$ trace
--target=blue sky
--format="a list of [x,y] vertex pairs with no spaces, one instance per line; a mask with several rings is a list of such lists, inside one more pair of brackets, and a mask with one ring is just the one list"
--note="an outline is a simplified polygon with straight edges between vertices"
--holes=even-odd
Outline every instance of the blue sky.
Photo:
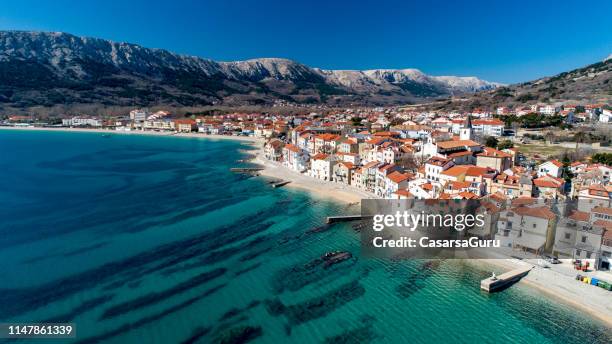
[[417,68],[432,75],[473,75],[488,80],[508,83],[525,81],[586,65],[600,60],[612,53],[612,1],[419,1],[345,1],[335,0],[283,1],[261,0],[188,1],[184,0],[162,1],[68,1],[64,0],[46,1],[12,0],[3,2],[0,14],[0,29],[58,31],[140,44],[147,47],[163,48],[176,52],[226,61],[263,57],[281,57],[293,59],[311,66],[330,69]]

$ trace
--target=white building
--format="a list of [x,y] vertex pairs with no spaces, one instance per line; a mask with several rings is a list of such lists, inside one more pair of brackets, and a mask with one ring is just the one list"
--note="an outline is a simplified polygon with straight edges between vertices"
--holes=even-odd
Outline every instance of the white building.
[[300,173],[308,169],[309,156],[307,152],[292,144],[286,144],[283,148],[283,160],[282,164],[286,167]]
[[87,126],[98,127],[102,126],[102,124],[100,120],[95,118],[81,117],[73,117],[69,119],[62,119],[62,125],[65,126]]
[[333,166],[335,163],[333,155],[323,154],[325,153],[319,153],[312,157],[311,162],[310,176],[314,178],[319,179],[325,181],[331,181],[332,172]]
[[562,163],[556,160],[552,160],[541,164],[537,167],[537,171],[538,177],[547,176],[545,175],[550,175],[557,178],[561,177],[562,173],[563,165]]
[[141,123],[145,121],[151,114],[150,113],[147,109],[137,109],[130,111],[130,120],[131,120],[136,123]]
[[540,114],[549,115],[553,115],[556,113],[556,109],[554,106],[550,105],[543,105],[538,107],[538,111]]
[[612,122],[612,111],[605,109],[604,108],[602,112],[599,116],[599,122],[606,123],[608,123]]
[[496,119],[482,119],[478,120],[473,120],[472,125],[473,130],[476,135],[485,136],[490,136],[499,137],[503,135],[505,123],[503,121]]

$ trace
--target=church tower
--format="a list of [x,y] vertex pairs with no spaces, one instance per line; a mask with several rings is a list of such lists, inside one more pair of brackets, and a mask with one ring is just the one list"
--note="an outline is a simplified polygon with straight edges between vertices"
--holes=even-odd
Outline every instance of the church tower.
[[460,140],[472,140],[473,136],[473,131],[471,117],[469,114],[468,116],[466,125],[462,128],[460,130]]

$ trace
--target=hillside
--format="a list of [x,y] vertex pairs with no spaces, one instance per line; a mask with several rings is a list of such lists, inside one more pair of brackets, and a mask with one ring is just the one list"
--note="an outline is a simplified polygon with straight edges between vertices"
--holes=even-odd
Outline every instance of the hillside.
[[428,105],[429,108],[445,110],[472,110],[477,108],[492,109],[498,106],[509,106],[513,107],[530,104],[545,103],[553,104],[568,103],[580,104],[593,103],[611,104],[612,100],[612,60],[609,56],[603,61],[570,71],[561,73],[555,76],[542,78],[534,81],[501,87],[494,90],[481,92],[465,97],[456,97],[452,100],[444,100]]
[[60,105],[66,108],[82,104],[91,104],[105,106],[145,106],[158,105],[194,107],[212,105],[234,106],[241,105],[268,105],[277,100],[305,104],[349,105],[380,105],[403,104],[467,93],[494,89],[500,85],[473,77],[429,76],[416,69],[352,71],[346,70],[325,70],[311,67],[286,59],[266,58],[234,62],[218,62],[202,58],[175,54],[161,49],[151,49],[132,44],[114,42],[97,38],[79,37],[65,33],[0,31],[0,112],[51,107]]

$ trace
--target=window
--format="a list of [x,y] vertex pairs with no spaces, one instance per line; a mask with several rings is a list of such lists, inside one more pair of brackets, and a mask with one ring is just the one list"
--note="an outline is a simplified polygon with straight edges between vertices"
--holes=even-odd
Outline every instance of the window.
[[580,257],[581,253],[581,250],[577,249],[576,252],[576,256],[579,257]]
[[570,239],[571,235],[571,233],[567,233],[566,231],[565,235],[565,239]]
[[586,254],[586,258],[589,259],[591,258],[591,254],[593,254],[591,252],[587,252]]
[[531,226],[534,228],[536,228],[536,224],[535,223]]
[[587,239],[587,238],[588,237],[583,235],[581,239],[581,240],[582,243],[586,243]]

